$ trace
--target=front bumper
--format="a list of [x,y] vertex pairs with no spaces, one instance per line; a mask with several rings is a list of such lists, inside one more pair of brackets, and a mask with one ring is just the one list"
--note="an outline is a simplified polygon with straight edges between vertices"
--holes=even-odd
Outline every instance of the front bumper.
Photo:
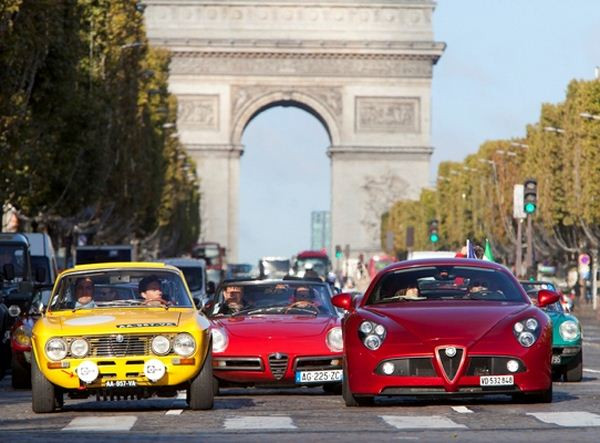
[[552,361],[551,359],[553,369],[561,368],[570,364],[576,359],[578,355],[581,351],[581,345],[576,346],[553,347],[552,352]]

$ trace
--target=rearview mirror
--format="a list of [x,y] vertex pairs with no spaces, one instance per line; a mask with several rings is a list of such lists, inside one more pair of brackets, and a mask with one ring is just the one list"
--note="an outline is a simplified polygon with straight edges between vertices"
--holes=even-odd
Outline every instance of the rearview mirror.
[[46,269],[43,267],[39,266],[35,268],[35,277],[36,281],[41,283],[45,281],[46,279]]
[[3,274],[5,279],[11,281],[9,280],[14,280],[15,276],[15,269],[13,264],[11,263],[7,263],[3,265]]

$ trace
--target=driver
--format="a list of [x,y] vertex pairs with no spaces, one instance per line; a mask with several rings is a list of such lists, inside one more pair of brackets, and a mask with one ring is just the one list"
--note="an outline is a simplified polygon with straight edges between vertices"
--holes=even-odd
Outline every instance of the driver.
[[293,301],[288,308],[309,308],[318,309],[318,303],[316,299],[312,289],[308,286],[300,286],[295,289]]
[[240,311],[246,307],[243,299],[242,288],[241,286],[229,286],[224,289],[223,294],[223,299],[224,303],[225,313],[236,313]]
[[163,299],[163,294],[160,280],[156,275],[151,275],[143,278],[139,283],[139,292],[141,297],[145,299],[144,304],[152,306],[157,306],[166,305],[169,303]]
[[82,309],[90,309],[96,307],[96,305],[93,299],[94,291],[94,284],[91,278],[85,277],[77,280],[75,288],[75,308]]

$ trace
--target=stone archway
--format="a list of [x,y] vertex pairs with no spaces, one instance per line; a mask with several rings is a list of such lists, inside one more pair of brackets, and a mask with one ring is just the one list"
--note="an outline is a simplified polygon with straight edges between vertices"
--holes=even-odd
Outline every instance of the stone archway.
[[322,122],[332,142],[327,152],[331,160],[331,206],[332,244],[350,245],[353,254],[378,252],[381,248],[380,217],[393,201],[402,198],[417,198],[421,189],[428,184],[430,158],[433,150],[430,144],[430,101],[432,68],[444,50],[444,44],[433,41],[431,18],[435,4],[429,0],[324,0],[320,1],[242,0],[215,3],[207,0],[144,0],[147,31],[152,44],[169,48],[173,52],[169,86],[180,102],[177,129],[181,140],[195,160],[201,183],[202,240],[218,241],[228,248],[230,260],[237,260],[239,169],[242,152],[241,137],[245,126],[261,111],[277,104],[292,104],[307,110]]

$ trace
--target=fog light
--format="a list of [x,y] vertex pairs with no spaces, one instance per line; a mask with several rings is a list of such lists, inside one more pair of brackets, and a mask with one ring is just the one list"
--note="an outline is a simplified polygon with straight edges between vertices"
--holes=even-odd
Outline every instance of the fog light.
[[509,360],[507,363],[507,367],[508,371],[512,373],[517,372],[519,368],[519,364],[518,361],[514,360]]
[[89,361],[84,361],[77,367],[76,372],[80,380],[87,384],[91,383],[98,378],[99,372],[97,365],[93,362]]
[[330,365],[336,367],[336,366],[340,366],[341,364],[341,360],[339,359],[333,359],[332,361],[331,359]]
[[150,381],[155,382],[159,380],[164,376],[166,372],[166,368],[164,364],[159,360],[155,359],[152,359],[145,362],[144,367],[144,373]]
[[394,373],[395,368],[394,364],[390,362],[387,362],[382,365],[382,370],[386,375],[390,375]]

